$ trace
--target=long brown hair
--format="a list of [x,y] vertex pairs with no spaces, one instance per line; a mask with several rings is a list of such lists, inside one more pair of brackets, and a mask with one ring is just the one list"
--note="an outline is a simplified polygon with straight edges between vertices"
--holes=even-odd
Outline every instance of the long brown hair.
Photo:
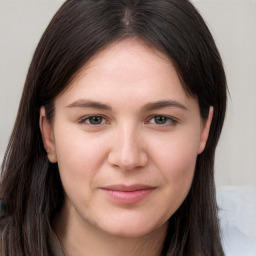
[[175,66],[186,92],[198,99],[202,120],[207,118],[210,105],[214,107],[214,113],[209,138],[204,152],[198,156],[193,182],[189,194],[178,210],[169,220],[169,226],[161,255],[185,256],[201,255],[224,256],[220,239],[215,196],[214,173],[214,158],[215,150],[221,131],[224,119],[226,107],[226,80],[221,59],[211,34],[201,16],[191,3],[186,0],[67,0],[53,18],[43,35],[36,50],[28,72],[15,124],[2,165],[1,196],[8,205],[8,216],[1,218],[0,224],[2,232],[1,238],[2,256],[32,255],[45,256],[53,254],[49,239],[51,220],[62,207],[64,199],[64,193],[60,179],[57,165],[49,163],[42,141],[39,126],[39,108],[45,105],[49,121],[54,117],[54,101],[57,96],[66,89],[72,79],[86,62],[99,51],[113,42],[129,37],[134,37],[144,41],[148,45],[162,52],[169,57]]

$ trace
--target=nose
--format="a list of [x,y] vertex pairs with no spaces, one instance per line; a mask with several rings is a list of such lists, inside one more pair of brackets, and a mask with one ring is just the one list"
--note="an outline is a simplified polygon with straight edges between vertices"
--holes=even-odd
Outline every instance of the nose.
[[108,162],[113,166],[118,167],[123,170],[132,170],[146,165],[148,161],[148,156],[146,152],[145,148],[143,148],[142,137],[138,129],[133,129],[128,127],[124,127],[116,131],[111,141],[111,149],[108,156]]

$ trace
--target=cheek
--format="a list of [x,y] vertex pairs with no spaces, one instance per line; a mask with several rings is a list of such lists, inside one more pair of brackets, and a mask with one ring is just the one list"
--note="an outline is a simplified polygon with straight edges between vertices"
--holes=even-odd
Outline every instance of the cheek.
[[[105,158],[105,153],[106,151],[104,145],[103,140],[98,138],[89,138],[87,135],[86,137],[84,132],[78,131],[66,130],[62,129],[62,130],[56,133],[55,141],[59,170],[63,185],[66,183],[70,183],[71,185],[78,184],[87,184],[91,183],[93,178],[102,164]],[[69,136],[65,136],[66,133]]]
[[177,134],[173,136],[166,137],[166,139],[160,141],[167,141],[164,143],[160,144],[159,141],[154,141],[154,149],[159,149],[152,151],[152,158],[157,167],[161,171],[161,175],[163,176],[167,186],[171,190],[171,194],[179,196],[184,197],[190,188],[192,182],[196,164],[198,147],[199,145],[200,135],[198,132],[191,133],[187,133]]
[[191,130],[186,130],[172,134],[168,134],[164,137],[161,138],[157,137],[150,142],[152,142],[150,147],[152,151],[151,156],[155,161],[164,166],[163,169],[169,169],[174,171],[174,173],[176,169],[178,173],[182,170],[185,172],[190,170],[191,168],[194,169],[195,163],[197,157],[200,140],[200,133],[197,129]]
[[192,184],[197,156],[192,149],[187,146],[181,145],[176,145],[175,149],[169,148],[169,154],[163,153],[162,158],[166,160],[160,163],[158,169],[161,170],[161,174],[164,180],[163,193],[165,199],[162,203],[167,205],[166,212],[166,216],[170,217],[176,212],[186,198],[188,194]]
[[190,187],[193,178],[195,167],[197,156],[194,152],[183,146],[179,149],[177,146],[175,151],[170,151],[170,152],[168,159],[163,165],[161,169],[163,170],[163,175],[165,179],[168,184],[175,192],[179,193],[183,190],[188,191]]

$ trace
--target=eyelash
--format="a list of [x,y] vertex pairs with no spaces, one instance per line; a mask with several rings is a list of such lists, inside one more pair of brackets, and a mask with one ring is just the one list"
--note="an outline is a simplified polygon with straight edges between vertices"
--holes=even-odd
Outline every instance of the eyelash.
[[[145,123],[147,124],[151,124],[162,127],[170,126],[174,126],[179,122],[175,118],[163,115],[153,115],[155,116],[151,116]],[[83,118],[79,121],[80,124],[84,124],[84,123],[93,127],[96,127],[109,123],[105,117],[101,115],[90,115],[92,116],[87,116]],[[101,122],[100,123],[96,124],[92,124],[91,122],[93,118],[100,118]],[[156,123],[156,119],[158,118],[159,119],[164,119],[164,123]],[[152,124],[151,121],[154,120],[154,121]],[[103,121],[105,122],[102,123],[102,120]]]
[[[161,127],[170,126],[175,126],[178,122],[178,120],[177,120],[172,117],[167,116],[163,115],[153,115],[155,116],[151,116],[149,120],[150,121],[145,122],[148,124],[150,124],[151,120],[154,120],[154,123],[153,124]],[[165,120],[166,122],[161,124],[157,124],[156,122],[156,118],[160,118]]]
[[[84,124],[85,123],[91,126],[100,126],[107,123],[107,121],[105,117],[100,115],[90,115],[92,116],[88,116],[83,118],[79,121],[80,124]],[[90,119],[94,119],[92,118],[100,118],[100,119],[105,121],[104,123],[96,124],[94,124],[90,123]]]

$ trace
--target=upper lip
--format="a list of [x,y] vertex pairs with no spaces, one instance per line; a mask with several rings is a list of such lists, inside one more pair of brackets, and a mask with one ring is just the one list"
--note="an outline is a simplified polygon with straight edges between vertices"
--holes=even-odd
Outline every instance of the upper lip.
[[148,190],[156,188],[154,187],[149,185],[141,184],[134,184],[130,185],[120,184],[114,184],[116,185],[111,185],[103,187],[101,188],[103,189],[115,191],[119,191],[128,192],[142,190]]

